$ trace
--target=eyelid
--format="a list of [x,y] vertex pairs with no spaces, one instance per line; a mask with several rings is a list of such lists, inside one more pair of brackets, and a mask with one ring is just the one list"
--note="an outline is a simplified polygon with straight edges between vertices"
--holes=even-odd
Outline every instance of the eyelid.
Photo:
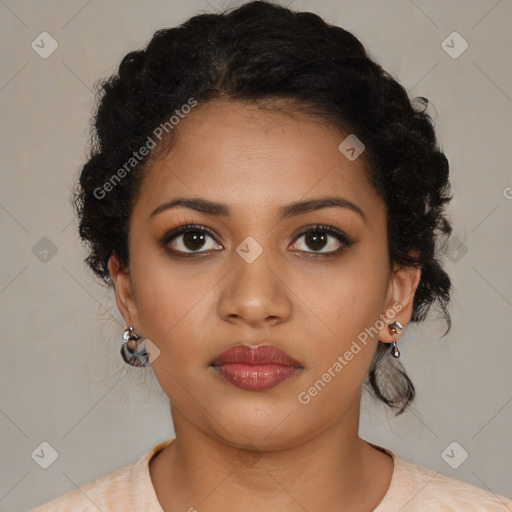
[[189,231],[194,231],[194,230],[206,233],[214,239],[218,244],[217,236],[215,232],[210,228],[204,225],[200,224],[192,223],[188,222],[188,223],[178,225],[174,228],[172,228],[165,233],[161,240],[162,245],[166,245],[170,243],[173,239]]
[[355,244],[357,240],[349,236],[343,231],[330,225],[322,224],[318,224],[318,223],[302,227],[293,237],[294,245],[305,234],[313,232],[321,232],[331,236],[341,243],[341,246],[337,249],[325,252],[317,251],[306,251],[298,250],[297,253],[304,257],[312,257],[314,258],[323,257],[327,258],[339,255]]
[[298,237],[302,236],[303,234],[317,230],[318,231],[322,231],[332,235],[337,235],[349,244],[355,242],[342,230],[330,225],[316,223],[318,224],[313,224],[302,227],[298,231],[294,236],[294,240]]
[[162,241],[172,234],[176,234],[176,231],[183,228],[192,226],[196,228],[206,228],[207,232],[217,240],[217,234],[210,228],[202,224],[197,223],[197,221],[183,213],[184,212],[179,212],[175,220],[170,228],[166,228],[164,232],[163,236],[160,237],[161,241]]
[[[326,252],[316,251],[307,251],[299,250],[296,252],[317,257],[326,257],[338,255],[346,249],[353,245],[356,241],[341,230],[331,225],[321,224],[317,224],[306,225],[299,229],[292,237],[292,242],[295,243],[305,234],[317,231],[325,233],[335,238],[342,244],[340,248]],[[217,244],[222,245],[218,240],[217,234],[210,228],[204,225],[195,223],[189,219],[181,218],[184,224],[180,224],[166,231],[160,242],[164,248],[173,240],[183,234],[195,230],[208,234]],[[172,249],[168,249],[177,256],[188,255],[207,255],[213,251],[217,251],[220,249],[212,249],[201,251],[183,251]]]

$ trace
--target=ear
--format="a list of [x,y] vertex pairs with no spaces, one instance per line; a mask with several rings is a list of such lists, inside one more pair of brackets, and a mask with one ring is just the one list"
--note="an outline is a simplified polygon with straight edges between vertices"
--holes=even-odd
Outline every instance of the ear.
[[[402,331],[400,330],[395,334],[391,333],[388,328],[388,324],[398,321],[402,324],[404,330],[412,315],[414,296],[420,281],[421,273],[421,269],[412,267],[401,267],[396,265],[390,277],[386,302],[385,318],[383,318],[385,324],[379,333],[378,339],[383,342],[387,343],[391,343],[399,339]],[[394,316],[391,314],[395,312]]]
[[112,255],[109,259],[108,264],[108,268],[114,284],[117,306],[127,325],[134,327],[135,332],[139,332],[139,327],[138,315],[131,284],[131,280],[128,268],[122,268],[116,255]]

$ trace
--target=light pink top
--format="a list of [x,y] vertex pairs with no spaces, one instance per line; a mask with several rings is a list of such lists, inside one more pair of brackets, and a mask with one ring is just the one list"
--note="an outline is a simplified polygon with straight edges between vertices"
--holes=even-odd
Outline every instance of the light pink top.
[[[430,470],[424,467],[407,462],[386,449],[373,444],[371,445],[393,456],[394,468],[390,485],[386,494],[374,512],[512,512],[512,500]],[[176,439],[172,438],[156,445],[133,465],[125,467],[65,494],[31,511],[33,512],[104,512],[163,512],[151,481],[148,465],[150,458]]]

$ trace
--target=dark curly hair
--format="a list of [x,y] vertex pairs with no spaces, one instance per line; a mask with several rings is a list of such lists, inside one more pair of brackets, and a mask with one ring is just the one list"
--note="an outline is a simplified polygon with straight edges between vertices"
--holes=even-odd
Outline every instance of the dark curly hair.
[[[133,153],[147,143],[157,127],[166,122],[193,98],[200,106],[212,100],[242,101],[256,106],[319,116],[347,134],[355,134],[365,145],[364,160],[368,178],[386,205],[390,262],[421,269],[421,278],[415,294],[411,322],[423,321],[433,304],[437,302],[450,331],[451,323],[448,307],[452,282],[439,261],[438,235],[450,236],[452,228],[444,213],[444,204],[450,200],[449,162],[438,146],[432,119],[425,111],[429,101],[421,96],[411,102],[405,89],[371,58],[360,41],[348,31],[329,24],[311,12],[296,12],[270,2],[252,1],[236,9],[217,14],[198,14],[177,27],[158,30],[144,49],[132,51],[123,58],[116,74],[99,82],[98,105],[92,119],[90,157],[83,168],[73,196],[73,203],[79,219],[79,235],[89,248],[87,263],[96,275],[111,285],[108,258],[115,253],[123,265],[128,262],[128,236],[130,215],[146,168],[154,157],[169,149],[173,133],[168,129],[155,150],[133,163]],[[402,365],[389,357],[388,344],[380,342],[365,383],[373,397],[401,414],[415,398],[415,390]],[[113,175],[124,166],[121,179],[113,181]],[[126,170],[126,161],[132,161],[133,170]]]

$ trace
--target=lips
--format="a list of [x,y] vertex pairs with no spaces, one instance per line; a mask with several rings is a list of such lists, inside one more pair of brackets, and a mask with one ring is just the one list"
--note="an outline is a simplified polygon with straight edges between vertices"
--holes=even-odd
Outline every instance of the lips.
[[250,347],[246,345],[238,345],[222,351],[210,364],[218,375],[239,388],[252,391],[261,391],[272,388],[291,377],[303,368],[301,364],[285,352],[272,345],[264,345],[256,347]]
[[252,347],[245,345],[238,345],[227,349],[220,353],[210,364],[215,366],[230,363],[240,363],[248,365],[255,365],[274,364],[288,366],[301,367],[300,363],[285,352],[271,345],[264,345],[256,347]]

